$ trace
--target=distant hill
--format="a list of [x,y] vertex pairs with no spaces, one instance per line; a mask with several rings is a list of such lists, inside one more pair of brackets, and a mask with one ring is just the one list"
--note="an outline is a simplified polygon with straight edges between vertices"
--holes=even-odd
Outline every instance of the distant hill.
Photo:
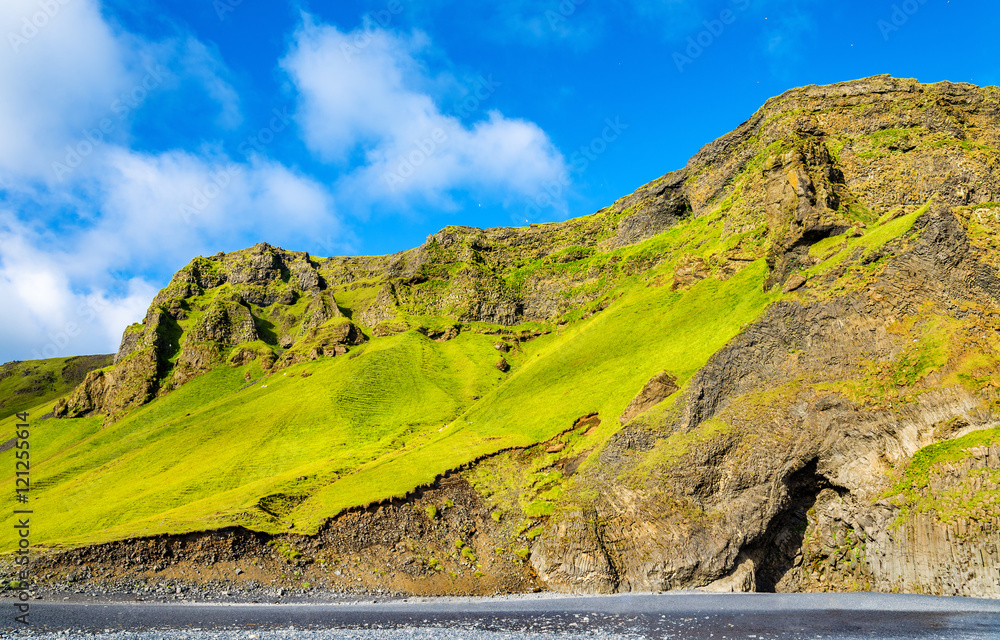
[[19,361],[9,362],[0,366],[0,419],[8,418],[16,413],[50,401],[67,394],[83,381],[89,372],[111,365],[114,354],[108,355],[78,356],[31,361]]

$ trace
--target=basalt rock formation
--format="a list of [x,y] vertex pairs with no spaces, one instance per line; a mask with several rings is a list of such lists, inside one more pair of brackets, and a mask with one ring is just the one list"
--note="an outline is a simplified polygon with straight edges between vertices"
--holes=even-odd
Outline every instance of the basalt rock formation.
[[[885,78],[798,90],[774,100],[740,129],[707,148],[693,162],[710,155],[713,165],[732,166],[732,156],[719,151],[743,148],[751,138],[773,139],[775,128],[792,134],[797,148],[766,160],[758,193],[772,238],[767,286],[777,286],[818,263],[817,244],[828,238],[878,232],[850,215],[856,206],[891,214],[892,208],[933,198],[933,206],[917,217],[909,235],[874,251],[848,256],[863,266],[877,264],[861,285],[842,286],[847,264],[819,276],[797,275],[786,293],[809,283],[808,293],[777,304],[708,362],[670,415],[632,424],[614,436],[578,486],[594,488],[600,495],[550,523],[550,529],[533,550],[532,563],[546,582],[573,591],[659,590],[705,586],[727,590],[868,589],[994,597],[1000,594],[1000,511],[998,507],[996,443],[961,450],[958,462],[932,467],[930,486],[899,483],[900,471],[922,447],[1000,425],[997,369],[1000,285],[995,241],[971,240],[969,231],[985,221],[995,239],[998,189],[998,92],[964,86],[926,87]],[[938,351],[928,354],[927,335],[946,323],[954,327]],[[974,373],[963,371],[963,358],[983,358]],[[638,466],[654,475],[649,481],[628,472]],[[671,441],[685,442],[687,451],[670,450]]]
[[[346,437],[282,473],[280,483],[250,496],[263,474],[231,489],[235,506],[205,515],[205,529],[244,526],[267,531],[253,553],[323,557],[323,540],[373,566],[398,550],[423,559],[406,581],[453,571],[470,594],[505,584],[590,593],[704,588],[717,591],[875,590],[1000,597],[1000,90],[878,77],[829,86],[795,89],[769,101],[753,117],[675,170],[589,217],[519,229],[447,227],[411,251],[380,257],[318,258],[265,245],[193,261],[157,296],[142,323],[127,328],[113,366],[93,373],[55,410],[62,417],[104,415],[109,425],[222,367],[239,368],[239,380],[308,385],[322,376],[321,362],[354,363],[358,387],[344,390],[331,372],[322,395],[353,423]],[[374,410],[426,377],[435,417],[387,415]],[[342,455],[337,448],[375,431],[379,437],[370,457]],[[143,529],[165,533],[168,512],[144,514]],[[361,521],[378,523],[379,541],[353,541]],[[438,512],[458,503],[454,528],[434,528]],[[394,387],[387,382],[414,352],[412,375]]]

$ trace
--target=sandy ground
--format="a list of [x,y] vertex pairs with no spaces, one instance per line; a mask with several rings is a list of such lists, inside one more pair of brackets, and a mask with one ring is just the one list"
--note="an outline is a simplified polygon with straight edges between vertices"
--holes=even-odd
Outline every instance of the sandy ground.
[[842,640],[857,638],[958,638],[972,640],[1000,638],[1000,601],[877,594],[751,594],[723,595],[692,593],[573,597],[545,594],[488,598],[412,598],[384,602],[253,604],[249,603],[48,602],[32,601],[30,627],[13,623],[14,603],[8,599],[0,605],[7,612],[0,621],[0,632],[6,637],[74,640],[80,638],[143,640],[208,639],[348,638],[358,640],[408,638],[462,638],[489,640],[533,640],[537,638],[755,638],[823,638]]

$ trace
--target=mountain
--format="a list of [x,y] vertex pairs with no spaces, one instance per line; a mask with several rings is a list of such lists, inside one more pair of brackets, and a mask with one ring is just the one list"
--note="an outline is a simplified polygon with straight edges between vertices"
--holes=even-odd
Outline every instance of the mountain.
[[[39,572],[52,581],[191,580],[426,593],[489,593],[541,588],[578,592],[653,591],[701,587],[725,591],[871,590],[1000,597],[1000,374],[1000,90],[966,85],[880,78],[795,89],[769,101],[738,129],[703,148],[685,165],[588,217],[522,228],[447,227],[415,249],[389,256],[322,258],[261,244],[243,251],[194,259],[155,297],[143,322],[127,328],[113,365],[91,372],[73,392],[33,409],[31,445],[36,541],[56,550],[38,555]],[[0,541],[6,551],[18,544],[8,517]]]

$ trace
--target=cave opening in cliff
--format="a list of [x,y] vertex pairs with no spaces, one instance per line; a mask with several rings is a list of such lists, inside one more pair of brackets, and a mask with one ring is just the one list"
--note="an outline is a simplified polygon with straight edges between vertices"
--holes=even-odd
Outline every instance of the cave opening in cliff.
[[841,493],[847,492],[841,487],[834,486],[825,476],[817,472],[817,460],[814,459],[787,479],[788,501],[786,508],[773,518],[764,535],[750,550],[751,556],[757,558],[756,581],[756,591],[761,592],[785,591],[783,584],[801,561],[801,552],[809,520],[809,512],[813,507],[821,491],[829,488]]

